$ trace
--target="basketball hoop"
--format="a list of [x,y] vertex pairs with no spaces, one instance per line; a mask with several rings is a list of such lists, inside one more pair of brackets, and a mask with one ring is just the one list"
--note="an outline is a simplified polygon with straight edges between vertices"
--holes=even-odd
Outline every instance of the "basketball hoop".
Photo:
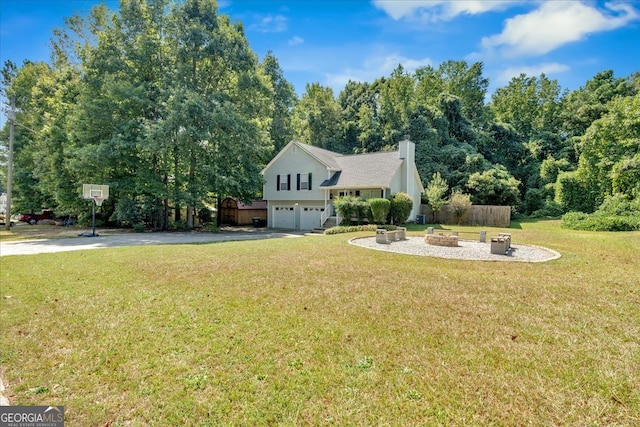
[[88,233],[80,234],[89,237],[95,237],[99,235],[96,234],[95,211],[95,206],[102,207],[103,201],[109,198],[109,185],[93,184],[83,184],[82,191],[82,196],[84,200],[93,200],[92,207],[92,233]]

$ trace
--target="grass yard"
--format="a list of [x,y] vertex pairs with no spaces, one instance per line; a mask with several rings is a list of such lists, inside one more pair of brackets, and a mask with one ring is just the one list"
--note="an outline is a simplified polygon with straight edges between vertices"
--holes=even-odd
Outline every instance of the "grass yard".
[[[640,425],[640,234],[562,231],[557,221],[514,223],[513,243],[541,245],[560,252],[563,258],[540,264],[444,260],[373,251],[347,244],[349,238],[368,233],[199,245],[135,247],[0,258],[2,342],[0,348],[0,364],[12,405],[65,405],[66,426],[169,426],[270,425],[615,426]],[[478,228],[457,227],[467,232]]]

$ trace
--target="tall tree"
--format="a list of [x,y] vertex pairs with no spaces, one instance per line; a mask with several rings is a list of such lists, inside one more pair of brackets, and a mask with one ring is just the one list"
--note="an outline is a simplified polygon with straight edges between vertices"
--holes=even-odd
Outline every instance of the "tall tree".
[[[41,130],[49,113],[43,107],[43,103],[38,99],[39,83],[50,78],[53,71],[48,65],[42,62],[35,63],[26,61],[21,68],[10,62],[6,63],[3,69],[3,94],[6,100],[15,97],[18,111],[16,115],[16,126],[14,126],[14,164],[12,185],[14,206],[18,209],[29,211],[37,210],[53,205],[54,200],[51,195],[38,185],[38,177],[45,167],[38,164],[38,159],[43,158],[37,146],[46,147],[39,138],[42,134]],[[3,130],[2,141],[6,143],[8,139],[8,126]]]
[[379,124],[377,110],[377,95],[372,85],[368,83],[349,81],[338,96],[337,101],[341,110],[341,116],[343,127],[343,136],[345,152],[354,152],[375,151],[375,147],[380,145]]
[[436,70],[431,66],[420,67],[415,73],[417,102],[427,106],[433,104],[444,91],[459,98],[464,115],[475,125],[482,125],[486,119],[486,108],[484,103],[489,82],[487,78],[483,76],[483,62],[476,62],[470,66],[466,61],[459,61],[450,60],[442,62]]
[[[566,157],[570,143],[561,129],[561,90],[556,80],[550,80],[543,74],[538,77],[533,77],[522,74],[513,78],[506,87],[500,88],[493,94],[490,108],[496,120],[502,128],[507,129],[501,124],[507,124],[513,131],[504,147],[509,149],[502,152],[508,155],[504,160],[504,164],[510,166],[510,172],[522,183],[521,194],[525,194],[531,188],[538,189],[542,184],[539,173],[542,161],[550,156],[556,158]],[[495,126],[490,132],[501,131]],[[510,135],[500,132],[504,136]]]
[[632,76],[625,78],[615,78],[612,70],[607,70],[598,73],[582,87],[565,95],[563,101],[561,117],[562,129],[570,138],[574,138],[574,145],[579,148],[578,138],[585,134],[588,127],[595,121],[602,117],[608,110],[607,104],[614,98],[620,96],[633,96],[639,89]]
[[599,119],[593,122],[586,132],[582,141],[582,148],[577,175],[597,197],[593,202],[594,208],[603,202],[606,196],[614,193],[614,189],[621,192],[627,192],[626,195],[632,197],[637,196],[632,192],[639,186],[626,184],[625,181],[631,183],[637,174],[631,166],[636,164],[640,155],[640,93],[634,96],[614,98],[607,106],[608,112]]
[[471,175],[468,180],[467,187],[471,193],[473,204],[491,205],[514,206],[518,205],[520,197],[519,194],[519,186],[520,182],[511,175],[504,166],[497,166],[481,173],[477,172]]
[[402,65],[398,65],[388,78],[379,79],[376,83],[379,96],[379,115],[383,141],[384,145],[393,146],[407,134],[410,115],[413,110],[415,105],[414,86],[414,80],[410,73],[405,71]]
[[262,63],[265,74],[270,78],[273,91],[272,97],[274,106],[270,130],[271,141],[273,142],[275,152],[279,152],[293,137],[293,130],[292,126],[291,113],[297,101],[297,97],[293,85],[285,79],[282,68],[280,66],[276,58],[270,50],[265,56]]
[[185,202],[187,209],[187,223],[192,226],[193,215],[208,192],[245,197],[255,193],[260,182],[259,172],[272,148],[268,134],[272,109],[268,77],[261,71],[255,54],[250,50],[241,24],[232,24],[227,16],[218,16],[214,0],[188,0],[183,4],[176,5],[171,14],[170,30],[175,36],[170,47],[175,58],[170,95],[171,102],[183,106],[179,111],[172,107],[168,112],[167,120],[175,142],[174,149],[175,203]]
[[302,141],[309,144],[337,152],[344,152],[345,148],[342,142],[340,128],[340,109],[338,104],[333,95],[332,88],[322,86],[318,83],[306,84],[306,91],[302,96],[294,111],[295,135]]
[[510,124],[524,140],[528,140],[543,132],[555,132],[559,131],[560,88],[556,80],[550,80],[543,74],[538,78],[522,74],[513,78],[506,87],[497,89],[493,95],[490,107],[497,121]]
[[[87,19],[74,18],[67,21],[69,31],[59,31],[54,45],[55,71],[44,66],[7,69],[7,76],[16,76],[11,83],[12,91],[24,86],[25,94],[37,89],[42,105],[39,111],[46,111],[57,120],[32,124],[50,150],[41,150],[38,158],[31,155],[29,162],[40,161],[30,179],[45,197],[61,196],[60,187],[68,181],[66,195],[86,182],[107,183],[112,187],[110,202],[103,207],[113,219],[131,223],[127,219],[143,217],[157,228],[167,228],[169,210],[173,204],[176,220],[186,208],[188,225],[193,225],[193,212],[216,195],[232,195],[247,198],[258,193],[261,187],[259,172],[272,153],[269,132],[274,112],[272,83],[249,48],[241,24],[232,24],[227,16],[218,16],[214,0],[188,0],[180,4],[162,0],[122,0],[118,12],[110,12],[103,6],[95,8]],[[57,208],[62,208],[65,202],[58,197]],[[26,159],[29,149],[22,152]],[[58,142],[50,144],[55,136]]]

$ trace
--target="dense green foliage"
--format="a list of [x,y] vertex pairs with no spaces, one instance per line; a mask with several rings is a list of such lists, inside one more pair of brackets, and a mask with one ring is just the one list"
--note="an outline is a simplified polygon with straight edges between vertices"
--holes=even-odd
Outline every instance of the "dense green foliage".
[[460,190],[455,190],[451,195],[449,200],[448,205],[454,214],[457,220],[458,225],[462,216],[472,207],[471,196],[467,194],[463,194]]
[[366,221],[381,224],[388,222],[395,224],[403,224],[409,219],[413,206],[413,199],[406,193],[399,192],[391,195],[388,199],[374,198],[366,200],[360,197],[346,196],[340,197],[334,200],[333,204],[341,219],[340,226],[350,226],[354,219],[360,224]]
[[335,199],[333,203],[334,207],[336,211],[339,215],[341,219],[341,225],[348,225],[351,223],[351,219],[356,215],[358,199],[354,197],[350,196],[344,196]]
[[[194,226],[194,217],[220,197],[233,196],[246,199],[260,195],[262,184],[259,170],[292,138],[341,153],[360,153],[394,149],[406,135],[416,144],[415,161],[425,188],[436,173],[441,179],[425,197],[430,205],[458,190],[469,194],[473,203],[509,205],[522,215],[557,216],[569,211],[595,212],[608,196],[621,194],[633,200],[640,194],[640,73],[616,78],[611,70],[598,73],[577,90],[563,91],[557,81],[544,76],[519,75],[487,97],[488,79],[483,76],[483,64],[452,60],[408,72],[400,65],[391,74],[369,82],[348,82],[338,94],[318,83],[309,83],[299,100],[272,52],[259,61],[244,36],[243,26],[218,13],[215,0],[122,0],[117,12],[98,5],[89,16],[68,18],[65,28],[54,31],[51,63],[5,64],[2,73],[4,98],[17,94],[18,106],[15,146],[14,202],[19,210],[55,209],[58,214],[80,215],[88,206],[79,196],[82,183],[110,184],[111,196],[102,209],[104,219],[127,226],[141,221],[158,229],[167,229],[172,221],[185,221],[188,227]],[[7,142],[6,126],[0,140]]]
[[640,198],[637,197],[633,198],[618,193],[614,195],[606,197],[604,202],[597,211],[591,214],[587,214],[582,212],[569,212],[562,217],[562,227],[577,230],[606,231],[640,231]]
[[366,225],[353,225],[335,226],[325,230],[324,234],[331,235],[335,234],[350,233],[362,231],[371,231],[375,232],[379,228],[384,228],[389,230],[393,230],[397,228],[397,227],[391,225],[387,225],[381,226],[374,224],[368,224]]
[[424,198],[436,217],[441,209],[446,205],[447,201],[444,197],[448,190],[448,186],[446,182],[442,177],[439,172],[433,173],[433,175],[431,180],[425,189]]
[[219,14],[213,0],[189,0],[182,2],[135,0],[123,0],[117,13],[97,6],[87,18],[69,18],[66,29],[56,32],[53,64],[25,63],[20,69],[8,63],[4,70],[5,95],[17,94],[21,103],[18,121],[25,126],[16,139],[15,201],[19,208],[25,210],[53,207],[59,213],[80,214],[88,205],[79,198],[82,183],[110,184],[110,198],[102,208],[103,216],[124,225],[145,221],[157,229],[168,229],[172,210],[174,223],[193,227],[195,213],[224,195],[248,198],[257,195],[262,187],[259,172],[273,154],[273,145],[283,142],[270,136],[274,133],[286,137],[289,120],[281,115],[293,105],[292,89],[282,78],[277,61],[269,55],[261,65],[250,49],[241,24],[231,23],[228,17]]
[[386,220],[390,210],[391,203],[389,199],[381,198],[372,198],[367,200],[370,206],[374,222],[378,224],[384,224]]
[[413,207],[413,198],[409,195],[402,192],[393,194],[390,198],[390,206],[389,213],[392,224],[401,225],[408,221]]

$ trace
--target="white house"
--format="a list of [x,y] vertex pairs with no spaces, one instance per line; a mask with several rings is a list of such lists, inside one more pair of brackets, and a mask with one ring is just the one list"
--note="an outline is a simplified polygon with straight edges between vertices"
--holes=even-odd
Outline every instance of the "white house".
[[343,155],[293,140],[279,152],[261,172],[264,179],[263,197],[267,202],[268,227],[309,230],[322,227],[331,217],[335,218],[332,199],[347,195],[366,198],[386,197],[399,192],[405,192],[413,198],[414,204],[410,220],[419,214],[421,193],[425,192],[415,165],[415,144],[406,139],[399,143],[399,151],[348,155]]

